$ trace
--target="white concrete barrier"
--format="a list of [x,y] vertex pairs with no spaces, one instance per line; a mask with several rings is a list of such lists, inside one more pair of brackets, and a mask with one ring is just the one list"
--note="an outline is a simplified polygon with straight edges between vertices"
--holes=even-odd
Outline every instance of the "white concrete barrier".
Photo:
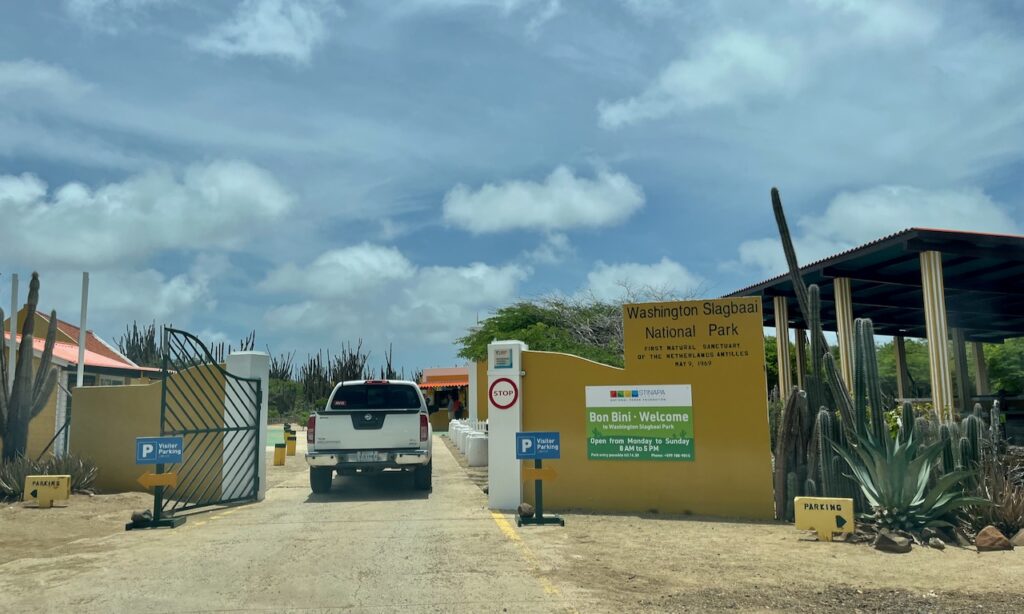
[[487,449],[488,439],[483,433],[475,432],[467,437],[467,453],[468,463],[470,467],[478,467],[487,466],[488,458],[488,447]]

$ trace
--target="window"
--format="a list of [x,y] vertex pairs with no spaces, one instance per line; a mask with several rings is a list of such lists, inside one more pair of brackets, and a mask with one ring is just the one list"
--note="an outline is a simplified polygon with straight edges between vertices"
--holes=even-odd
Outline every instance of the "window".
[[408,385],[384,384],[355,384],[340,387],[332,398],[330,406],[331,410],[404,409],[420,409],[420,398],[416,388]]

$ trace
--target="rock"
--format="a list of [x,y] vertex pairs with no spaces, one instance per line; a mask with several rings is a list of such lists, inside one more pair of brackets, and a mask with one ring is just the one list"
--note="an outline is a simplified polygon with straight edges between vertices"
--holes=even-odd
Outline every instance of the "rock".
[[940,538],[936,536],[932,536],[927,539],[927,545],[932,548],[939,550],[944,550],[946,546],[945,542]]
[[534,508],[531,504],[525,503],[521,503],[517,508],[517,513],[520,518],[532,518],[534,515]]
[[921,536],[926,543],[930,538],[938,536],[937,532],[934,528],[930,527],[925,527],[921,532]]
[[912,546],[911,540],[886,529],[881,529],[876,536],[873,543],[873,547],[884,552],[897,553],[905,553],[910,552]]
[[975,546],[979,552],[1013,550],[1013,544],[994,526],[988,525],[979,532],[975,539]]
[[131,517],[131,522],[134,527],[141,527],[148,526],[152,519],[152,513],[148,509],[140,512],[132,512]]
[[1020,529],[1010,540],[1011,544],[1016,547],[1024,547],[1024,529]]

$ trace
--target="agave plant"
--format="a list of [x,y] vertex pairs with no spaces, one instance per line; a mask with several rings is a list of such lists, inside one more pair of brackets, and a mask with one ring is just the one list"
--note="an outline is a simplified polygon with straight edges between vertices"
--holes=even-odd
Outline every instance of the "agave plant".
[[866,518],[878,527],[914,531],[929,527],[952,527],[953,512],[966,507],[987,505],[988,501],[982,498],[966,495],[963,482],[973,475],[971,471],[961,470],[946,473],[933,481],[932,472],[943,449],[943,441],[938,441],[923,447],[912,429],[903,436],[877,438],[870,433],[857,433],[856,445],[844,447],[833,442],[833,448],[848,464],[868,503],[874,512]]

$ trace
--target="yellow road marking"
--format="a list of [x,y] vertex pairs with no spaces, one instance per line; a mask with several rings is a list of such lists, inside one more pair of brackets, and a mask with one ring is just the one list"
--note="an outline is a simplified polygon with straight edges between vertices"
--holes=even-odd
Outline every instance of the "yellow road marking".
[[[513,525],[503,514],[492,511],[491,514],[495,522],[503,534],[512,542],[517,546],[524,558],[538,573],[538,579],[545,593],[559,598],[564,600],[564,597],[556,586],[547,577],[542,574],[540,563],[533,551],[525,544]],[[578,612],[571,604],[565,604],[571,613],[578,614]]]

